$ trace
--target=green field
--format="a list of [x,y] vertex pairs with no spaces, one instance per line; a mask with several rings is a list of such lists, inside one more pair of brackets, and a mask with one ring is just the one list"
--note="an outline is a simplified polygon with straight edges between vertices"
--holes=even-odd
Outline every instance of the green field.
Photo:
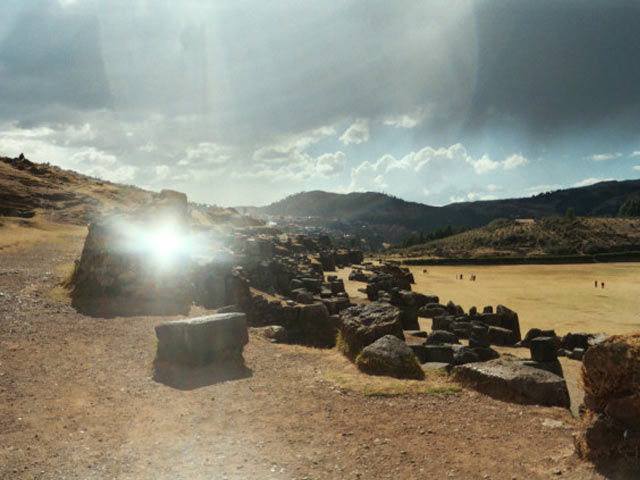
[[[559,335],[569,332],[605,332],[611,334],[626,333],[640,330],[640,263],[608,263],[603,264],[490,266],[468,266],[454,267],[446,266],[410,267],[416,280],[415,291],[439,295],[442,304],[452,299],[466,310],[475,305],[480,309],[485,305],[505,304],[519,314],[523,336],[529,328],[554,328]],[[475,282],[469,281],[472,273],[478,278]],[[456,276],[461,274],[464,280],[456,280]],[[594,280],[598,280],[598,288],[594,287]],[[605,283],[604,290],[600,285],[601,281]]]

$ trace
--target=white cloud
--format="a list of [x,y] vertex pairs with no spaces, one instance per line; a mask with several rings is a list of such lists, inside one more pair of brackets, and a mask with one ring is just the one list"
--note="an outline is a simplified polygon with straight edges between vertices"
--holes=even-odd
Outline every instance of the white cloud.
[[223,164],[228,162],[231,157],[224,147],[210,142],[203,142],[194,147],[187,148],[186,155],[178,161],[178,166],[187,166],[191,167]]
[[540,193],[545,193],[555,191],[564,188],[563,185],[557,184],[542,184],[531,187],[526,188],[525,191],[530,195],[536,195]]
[[640,170],[640,165],[636,165],[632,167],[634,170]]
[[317,170],[319,174],[329,177],[334,176],[343,171],[346,163],[346,156],[341,150],[334,153],[326,153],[317,157]]
[[422,192],[424,196],[429,196],[431,192],[430,191],[427,187],[422,187]]
[[613,153],[606,153],[596,154],[584,157],[585,160],[595,161],[597,162],[609,160],[619,158],[623,156],[624,155],[620,152],[617,152]]
[[640,156],[640,151],[633,151],[630,156],[632,157],[636,157]]
[[368,141],[370,137],[369,128],[369,120],[364,118],[359,118],[350,126],[346,129],[342,136],[338,139],[346,145],[353,144],[358,144],[363,143]]
[[504,190],[504,187],[500,186],[501,185],[490,184],[488,185],[487,186],[487,190],[491,192],[501,191]]
[[476,173],[480,175],[481,174],[487,173],[499,167],[500,163],[492,160],[485,153],[480,159],[476,160],[468,156],[467,162],[472,165]]
[[163,180],[167,178],[171,170],[171,168],[167,165],[158,165],[156,166],[155,167],[156,179],[159,180]]
[[112,166],[118,163],[118,159],[114,155],[99,151],[92,147],[89,148],[89,149],[75,153],[69,159],[80,168],[83,168],[85,164],[91,166],[95,164],[108,166]]
[[386,117],[383,121],[384,124],[398,128],[412,128],[421,124],[428,115],[430,111],[430,106],[425,107],[420,107],[415,109],[410,112],[403,115],[392,116]]
[[591,178],[586,178],[572,185],[572,187],[583,187],[595,184],[601,182],[614,180],[610,178],[603,179],[601,178],[589,177]]
[[528,161],[523,155],[519,154],[514,154],[509,157],[502,162],[503,168],[506,170],[511,170],[528,163]]

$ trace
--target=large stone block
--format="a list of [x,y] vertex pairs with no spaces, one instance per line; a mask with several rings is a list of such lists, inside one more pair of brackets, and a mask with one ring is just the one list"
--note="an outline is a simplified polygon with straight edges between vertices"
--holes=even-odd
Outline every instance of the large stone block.
[[497,359],[492,361],[462,365],[454,368],[453,375],[456,380],[494,398],[515,403],[526,404],[536,404],[546,406],[557,406],[569,408],[570,402],[568,390],[564,379],[547,371],[525,365],[521,362]]
[[202,366],[222,360],[241,360],[242,349],[248,342],[248,331],[245,313],[225,313],[178,320],[162,323],[155,327],[156,335],[158,339],[156,361],[181,365]]

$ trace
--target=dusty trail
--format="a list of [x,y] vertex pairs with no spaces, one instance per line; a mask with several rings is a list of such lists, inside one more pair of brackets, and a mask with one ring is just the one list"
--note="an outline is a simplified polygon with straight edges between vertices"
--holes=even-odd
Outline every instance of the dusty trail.
[[354,367],[336,352],[270,344],[252,336],[244,356],[252,376],[183,392],[153,381],[150,368],[155,352],[154,325],[166,318],[154,317],[99,319],[81,316],[65,304],[58,303],[48,294],[58,281],[56,265],[72,262],[80,252],[81,241],[72,239],[64,244],[38,245],[28,250],[0,253],[0,381],[0,478],[224,479],[343,479],[453,478],[470,479],[547,479],[557,474],[570,479],[631,478],[623,473],[599,473],[573,455],[572,433],[576,421],[564,410],[506,404],[469,391],[447,396],[413,395],[388,397],[362,395],[331,381],[336,370],[357,377]]

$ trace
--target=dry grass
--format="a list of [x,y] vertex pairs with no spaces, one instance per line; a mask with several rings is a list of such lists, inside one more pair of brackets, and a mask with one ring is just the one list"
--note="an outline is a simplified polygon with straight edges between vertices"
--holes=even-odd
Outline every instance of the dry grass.
[[[640,263],[609,263],[607,264],[549,265],[429,267],[410,267],[416,281],[413,290],[423,293],[439,295],[442,304],[452,300],[467,310],[472,306],[480,308],[486,305],[504,304],[518,313],[523,334],[530,328],[555,329],[557,334],[572,332],[606,332],[610,334],[623,334],[640,330],[640,298],[637,294],[640,289],[640,277],[637,273]],[[478,281],[472,282],[467,279],[474,273]],[[464,274],[464,280],[455,280],[458,274]],[[605,282],[605,289],[600,288],[600,282]],[[598,280],[598,288],[594,287],[594,280]],[[360,287],[365,284],[351,281]],[[430,327],[430,321],[422,327]],[[422,272],[426,268],[428,273]]]
[[39,243],[62,243],[68,241],[69,237],[81,238],[87,235],[87,227],[81,226],[55,223],[48,220],[40,211],[36,216],[30,219],[26,219],[5,217],[1,219],[0,230],[0,251],[15,251],[31,247]]

